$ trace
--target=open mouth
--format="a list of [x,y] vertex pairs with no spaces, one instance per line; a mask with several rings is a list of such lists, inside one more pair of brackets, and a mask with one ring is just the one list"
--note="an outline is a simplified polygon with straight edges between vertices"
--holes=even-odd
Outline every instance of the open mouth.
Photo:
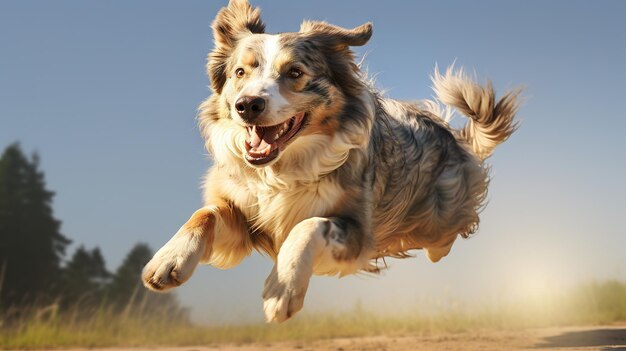
[[300,112],[284,122],[273,126],[247,126],[248,137],[245,143],[246,154],[245,157],[248,162],[253,165],[264,165],[275,159],[279,154],[282,148],[297,134],[304,124],[305,116],[305,112]]

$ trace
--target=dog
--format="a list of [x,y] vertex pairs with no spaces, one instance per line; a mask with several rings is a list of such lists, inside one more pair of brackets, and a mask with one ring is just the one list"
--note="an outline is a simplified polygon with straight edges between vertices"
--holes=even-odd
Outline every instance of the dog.
[[[302,309],[311,274],[341,276],[362,272],[377,272],[384,267],[384,257],[409,258],[409,250],[422,249],[433,263],[447,255],[458,236],[466,238],[477,230],[489,183],[489,167],[484,163],[497,145],[507,140],[519,125],[514,117],[519,108],[519,91],[508,92],[497,101],[491,84],[481,86],[459,69],[450,68],[442,74],[436,69],[432,78],[436,99],[410,103],[384,97],[361,70],[350,47],[366,45],[372,34],[371,22],[350,30],[318,21],[304,21],[297,33],[266,34],[259,10],[244,0],[232,0],[217,15],[212,25],[215,47],[208,57],[207,71],[211,82],[212,95],[199,107],[199,127],[214,161],[204,180],[204,204],[154,256],[144,268],[142,278],[146,288],[163,292],[187,281],[200,262],[224,269],[237,265],[254,249],[269,256],[275,262],[263,289],[263,308],[267,321],[283,322]],[[452,107],[469,118],[464,128],[454,129],[448,124]]]

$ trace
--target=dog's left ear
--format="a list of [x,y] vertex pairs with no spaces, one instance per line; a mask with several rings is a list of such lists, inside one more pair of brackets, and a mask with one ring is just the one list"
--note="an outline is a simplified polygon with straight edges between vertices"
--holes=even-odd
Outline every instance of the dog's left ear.
[[361,46],[366,44],[372,36],[372,24],[369,22],[352,29],[348,29],[337,26],[321,21],[305,21],[301,24],[300,33],[308,35],[317,41],[319,41],[324,47],[334,49],[338,51],[347,49],[350,46]]
[[226,80],[226,61],[236,46],[238,41],[247,35],[264,33],[265,29],[265,25],[260,18],[260,8],[254,8],[245,0],[230,0],[229,5],[220,10],[212,24],[215,46],[214,50],[209,55],[207,69],[211,83],[212,89],[219,94]]

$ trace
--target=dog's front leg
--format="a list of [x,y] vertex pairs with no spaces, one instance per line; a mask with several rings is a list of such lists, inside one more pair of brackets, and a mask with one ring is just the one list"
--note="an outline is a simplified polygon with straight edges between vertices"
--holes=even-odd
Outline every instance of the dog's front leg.
[[265,316],[268,322],[283,322],[291,317],[302,308],[309,281],[313,273],[320,274],[345,274],[352,273],[363,267],[362,251],[363,245],[363,234],[360,228],[355,222],[345,218],[335,217],[328,218],[314,217],[305,220],[296,225],[291,231],[280,249],[274,268],[266,280],[263,295]]
[[142,274],[144,285],[151,290],[164,291],[178,286],[185,282],[192,274],[199,262],[206,262],[211,263],[221,268],[227,268],[240,262],[251,250],[247,241],[247,231],[243,217],[238,210],[224,201],[218,200],[212,205],[208,205],[196,211],[191,217],[165,245],[159,250],[145,267]]

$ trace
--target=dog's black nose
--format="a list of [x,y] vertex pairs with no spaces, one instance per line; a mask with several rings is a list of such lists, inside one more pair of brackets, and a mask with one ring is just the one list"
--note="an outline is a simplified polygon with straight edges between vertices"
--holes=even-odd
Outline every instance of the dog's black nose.
[[252,121],[258,117],[265,109],[265,99],[257,96],[244,96],[237,99],[235,104],[235,108],[237,112],[243,120],[248,121]]

